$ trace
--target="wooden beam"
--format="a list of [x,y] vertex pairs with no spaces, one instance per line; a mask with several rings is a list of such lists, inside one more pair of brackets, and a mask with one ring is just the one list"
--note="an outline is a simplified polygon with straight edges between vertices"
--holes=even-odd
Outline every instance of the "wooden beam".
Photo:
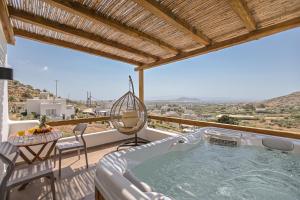
[[132,53],[144,58],[150,58],[156,60],[160,59],[156,56],[154,56],[139,50],[133,48],[114,41],[108,40],[107,39],[95,34],[84,31],[70,26],[46,19],[42,17],[34,15],[30,13],[24,11],[18,10],[12,7],[9,7],[9,12],[11,17],[21,21],[36,25],[40,27],[65,34],[71,35],[93,41],[99,43],[124,51]]
[[15,41],[14,34],[12,26],[10,22],[8,9],[7,7],[6,0],[0,0],[0,19],[2,26],[3,31],[6,39],[7,43],[11,44],[15,44]]
[[141,65],[141,63],[137,61],[118,56],[109,53],[94,49],[86,47],[81,46],[73,43],[48,37],[34,33],[29,32],[24,30],[14,28],[14,32],[16,36],[18,36],[36,41],[54,45],[71,49],[80,51],[99,56],[104,57],[115,60],[125,62],[131,64],[137,65]]
[[85,18],[90,20],[94,22],[101,23],[106,25],[113,29],[131,36],[134,37],[139,38],[150,43],[175,54],[179,53],[179,50],[178,50],[174,47],[156,38],[137,30],[137,29],[132,28],[113,19],[105,17],[104,15],[83,5],[80,3],[69,0],[42,0],[49,4],[55,7],[60,8],[74,14]]
[[138,71],[139,83],[139,98],[143,103],[144,101],[144,70],[140,70]]
[[160,61],[148,64],[145,64],[136,68],[135,69],[135,70],[148,69],[155,67],[156,67],[185,59],[201,55],[220,50],[225,48],[230,47],[247,42],[254,40],[255,40],[287,30],[298,27],[300,26],[300,17],[298,17],[284,22],[260,29],[258,29],[247,34],[243,35],[224,41],[199,49],[193,51],[182,53],[180,55],[173,57],[165,59],[160,60]]
[[229,0],[230,5],[234,11],[239,17],[243,22],[246,28],[250,31],[254,31],[256,28],[256,24],[254,19],[250,12],[250,11],[247,6],[246,2],[243,0]]
[[198,30],[197,30],[181,19],[180,19],[176,16],[170,11],[166,8],[164,7],[155,0],[132,0],[143,7],[147,10],[149,11],[156,16],[162,19],[176,28],[182,32],[189,35],[193,40],[201,44],[208,45],[211,43],[211,42],[207,36],[206,36]]
[[189,125],[203,127],[215,127],[229,129],[243,131],[257,133],[261,134],[268,135],[283,137],[287,138],[300,139],[300,133],[294,132],[283,131],[267,129],[257,128],[248,127],[244,126],[233,125],[220,123],[203,121],[193,120],[184,119],[180,118],[166,117],[160,116],[148,115],[149,120],[150,119],[162,121],[171,122],[176,123]]

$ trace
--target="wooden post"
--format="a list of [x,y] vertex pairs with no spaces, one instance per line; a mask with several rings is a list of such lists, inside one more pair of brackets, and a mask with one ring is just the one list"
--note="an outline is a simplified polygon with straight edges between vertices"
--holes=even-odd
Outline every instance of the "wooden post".
[[144,101],[144,70],[140,70],[138,71],[139,79],[139,98],[143,103]]

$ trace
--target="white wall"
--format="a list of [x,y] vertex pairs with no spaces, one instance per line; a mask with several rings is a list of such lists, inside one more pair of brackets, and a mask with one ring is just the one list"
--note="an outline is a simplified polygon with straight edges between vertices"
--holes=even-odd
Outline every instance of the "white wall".
[[74,108],[70,109],[67,109],[66,100],[67,99],[54,99],[56,100],[50,99],[27,99],[26,104],[25,106],[28,114],[30,114],[33,112],[34,112],[39,115],[46,115],[46,110],[49,109],[55,109],[56,111],[56,116],[57,116],[61,117],[64,113],[67,117],[69,117],[76,112],[75,111]]
[[147,128],[142,129],[138,134],[139,137],[146,140],[150,141],[154,141],[163,139],[169,137],[178,135],[178,134],[165,131],[151,128],[147,127]]
[[72,105],[72,107],[69,107],[67,106],[64,113],[65,113],[66,120],[67,119],[69,118],[73,115],[75,115],[75,109]]
[[14,135],[19,131],[23,130],[27,130],[28,129],[36,126],[39,125],[39,121],[37,120],[25,120],[13,121],[9,120],[9,134],[8,134],[9,136]]
[[63,107],[62,104],[58,103],[53,104],[53,102],[49,103],[51,102],[47,103],[44,103],[40,104],[40,115],[47,115],[46,111],[49,109],[51,109],[55,110],[56,113],[55,116],[61,116],[62,114]]
[[[106,131],[87,134],[84,135],[87,145],[88,148],[97,146],[118,141],[128,139],[134,137],[132,136],[128,136],[120,133],[116,130],[115,129]],[[155,129],[145,128],[139,132],[138,135],[140,138],[145,139],[149,141],[153,141],[166,138],[166,137],[175,136],[176,134],[164,131],[162,131]],[[63,138],[59,140],[60,142],[71,141],[75,139],[74,136],[73,137],[69,137]],[[30,158],[32,158],[32,156],[28,152],[24,150],[23,152]],[[37,152],[40,147],[41,146],[35,146],[32,149]],[[45,149],[44,153],[48,151],[50,145],[48,145]],[[23,161],[20,157],[17,161],[19,162]],[[45,154],[40,155],[45,157]],[[24,123],[23,126],[25,125]]]
[[[0,141],[3,141],[7,139],[8,133],[8,94],[7,87],[8,85],[7,80],[0,80]],[[2,29],[2,25],[0,21],[0,66],[4,67],[5,65],[6,67],[7,57],[7,45],[3,30]]]
[[25,109],[27,110],[27,114],[31,114],[33,112],[37,113],[35,114],[40,114],[40,106],[41,100],[37,99],[28,99],[26,100]]

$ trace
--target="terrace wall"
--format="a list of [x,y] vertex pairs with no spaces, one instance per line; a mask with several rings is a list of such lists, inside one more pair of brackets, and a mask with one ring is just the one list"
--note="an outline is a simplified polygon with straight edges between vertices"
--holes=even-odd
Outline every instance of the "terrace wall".
[[[113,129],[111,130],[105,131],[92,133],[88,134],[85,134],[84,137],[87,143],[87,148],[96,147],[102,145],[132,138],[134,136],[129,136],[119,133],[117,130]],[[151,141],[159,140],[168,137],[178,135],[176,134],[165,131],[162,131],[154,129],[148,128],[143,128],[138,134],[139,137],[146,140]],[[68,137],[60,139],[61,142],[74,141],[74,136],[70,136],[72,137]],[[27,152],[24,148],[21,148],[24,153],[30,158],[32,158],[32,155]],[[45,152],[47,152],[50,146],[51,145],[47,145],[44,152],[41,156],[45,156]],[[35,146],[31,148],[35,151],[38,151],[40,148],[40,146]],[[19,157],[17,161],[17,162],[21,162],[24,160]],[[53,156],[53,151],[52,154]]]

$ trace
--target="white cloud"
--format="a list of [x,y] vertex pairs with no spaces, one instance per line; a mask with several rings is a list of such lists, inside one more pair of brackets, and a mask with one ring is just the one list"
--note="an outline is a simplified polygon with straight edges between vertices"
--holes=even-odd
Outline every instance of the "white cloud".
[[48,66],[44,66],[43,69],[43,71],[47,71],[48,70]]

